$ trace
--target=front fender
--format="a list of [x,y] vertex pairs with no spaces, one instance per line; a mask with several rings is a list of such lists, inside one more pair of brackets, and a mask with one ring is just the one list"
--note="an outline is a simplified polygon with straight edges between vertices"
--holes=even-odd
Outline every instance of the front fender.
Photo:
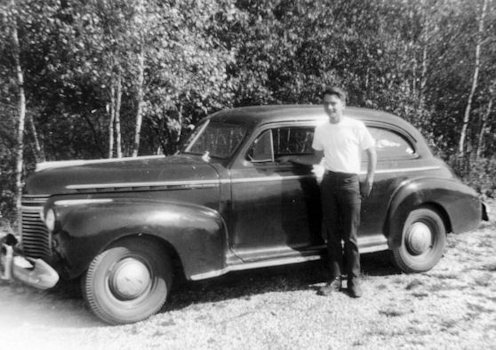
[[149,235],[154,236],[167,243],[175,249],[182,263],[186,277],[193,275],[223,268],[225,262],[226,236],[224,223],[219,213],[207,207],[178,202],[170,202],[142,199],[133,199],[117,198],[115,199],[71,200],[54,201],[52,205],[55,209],[57,214],[57,226],[53,236],[54,248],[62,258],[64,267],[68,278],[76,277],[86,270],[93,258],[111,244],[121,238],[133,235]]
[[417,178],[405,182],[397,189],[393,195],[389,206],[388,217],[385,230],[388,236],[390,246],[400,244],[402,228],[405,221],[409,213],[416,208],[423,206],[429,206],[437,210],[442,217],[445,223],[447,232],[451,231],[456,233],[463,232],[476,228],[479,224],[482,216],[480,200],[474,190],[455,179],[423,178]]

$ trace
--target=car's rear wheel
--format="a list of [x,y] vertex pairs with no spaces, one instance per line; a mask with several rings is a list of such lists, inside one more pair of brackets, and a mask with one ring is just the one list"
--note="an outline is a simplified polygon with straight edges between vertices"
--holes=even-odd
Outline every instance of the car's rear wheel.
[[437,212],[430,208],[419,208],[410,212],[403,225],[400,243],[392,248],[394,261],[397,266],[403,271],[409,273],[423,272],[429,270],[437,264],[441,258],[444,252],[446,244],[446,232],[443,220]]
[[143,239],[126,239],[117,243],[101,253],[93,259],[86,274],[82,280],[82,287],[83,295],[91,310],[101,319],[110,324],[122,324],[135,322],[145,319],[159,311],[166,301],[172,282],[172,269],[169,259],[161,247],[154,242]]

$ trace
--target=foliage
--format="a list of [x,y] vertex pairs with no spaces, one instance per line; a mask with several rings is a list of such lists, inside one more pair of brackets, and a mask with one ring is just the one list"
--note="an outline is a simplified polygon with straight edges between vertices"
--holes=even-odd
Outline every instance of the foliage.
[[[58,160],[69,159],[103,158],[108,156],[111,137],[117,131],[124,156],[133,154],[136,130],[141,130],[139,154],[170,153],[175,151],[183,129],[210,113],[223,108],[253,104],[318,103],[322,86],[333,84],[344,86],[349,94],[349,104],[391,111],[419,127],[437,153],[447,161],[455,155],[474,68],[474,52],[482,0],[422,0],[418,1],[304,0],[279,1],[261,0],[195,0],[177,1],[143,0],[76,1],[58,0],[13,0],[0,2],[0,209],[5,217],[13,212],[15,155],[12,151],[17,120],[17,98],[10,35],[9,10],[17,13],[22,65],[25,69],[25,86],[29,126],[26,131],[26,175],[32,170],[36,159]],[[467,140],[467,162],[451,161],[456,170],[471,169],[475,173],[462,175],[483,193],[494,191],[489,177],[476,176],[475,168],[493,173],[494,166],[493,155],[496,150],[494,109],[487,111],[495,90],[490,88],[496,80],[496,13],[493,0],[489,8],[482,40],[480,80],[474,98]],[[111,114],[117,110],[120,116],[120,129],[110,133]],[[482,160],[472,161],[478,147]],[[483,125],[485,129],[480,146],[478,141]],[[138,126],[138,115],[143,116],[143,124]],[[121,103],[116,100],[116,91],[120,91]],[[41,150],[35,146],[38,140]]]
[[465,162],[461,162],[455,157],[450,158],[450,164],[457,175],[461,177],[463,181],[478,192],[483,199],[494,199],[496,196],[496,157],[479,159],[477,160],[473,160],[469,163]]

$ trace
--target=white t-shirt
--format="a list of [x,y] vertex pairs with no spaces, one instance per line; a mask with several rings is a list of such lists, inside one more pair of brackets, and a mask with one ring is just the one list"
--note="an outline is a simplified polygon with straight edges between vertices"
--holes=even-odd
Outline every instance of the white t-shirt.
[[327,122],[316,127],[312,147],[318,151],[324,151],[324,166],[326,170],[337,172],[351,173],[358,174],[360,171],[361,157],[362,151],[374,146],[375,142],[363,122],[350,118],[344,117],[339,123],[334,124]]

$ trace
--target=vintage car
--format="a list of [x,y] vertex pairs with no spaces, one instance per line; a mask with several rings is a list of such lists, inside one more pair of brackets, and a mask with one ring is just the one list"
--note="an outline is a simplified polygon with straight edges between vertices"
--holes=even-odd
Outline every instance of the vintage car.
[[[41,259],[49,264],[62,279],[81,279],[83,295],[92,311],[106,323],[119,324],[142,320],[159,311],[167,300],[175,276],[193,280],[207,279],[234,271],[319,260],[326,254],[322,233],[319,182],[323,174],[319,166],[311,167],[277,161],[279,157],[287,155],[310,156],[314,127],[328,120],[321,106],[278,105],[237,108],[218,112],[201,121],[178,153],[172,156],[155,156],[124,159],[55,162],[40,164],[36,173],[28,179],[22,209],[22,251],[30,260]],[[398,267],[406,273],[430,270],[443,256],[447,232],[462,232],[476,228],[485,214],[485,207],[473,190],[460,182],[446,164],[432,154],[420,133],[404,120],[384,112],[348,107],[345,114],[365,123],[376,141],[378,161],[374,187],[370,197],[363,202],[359,242],[360,252],[365,253],[390,249]]]

